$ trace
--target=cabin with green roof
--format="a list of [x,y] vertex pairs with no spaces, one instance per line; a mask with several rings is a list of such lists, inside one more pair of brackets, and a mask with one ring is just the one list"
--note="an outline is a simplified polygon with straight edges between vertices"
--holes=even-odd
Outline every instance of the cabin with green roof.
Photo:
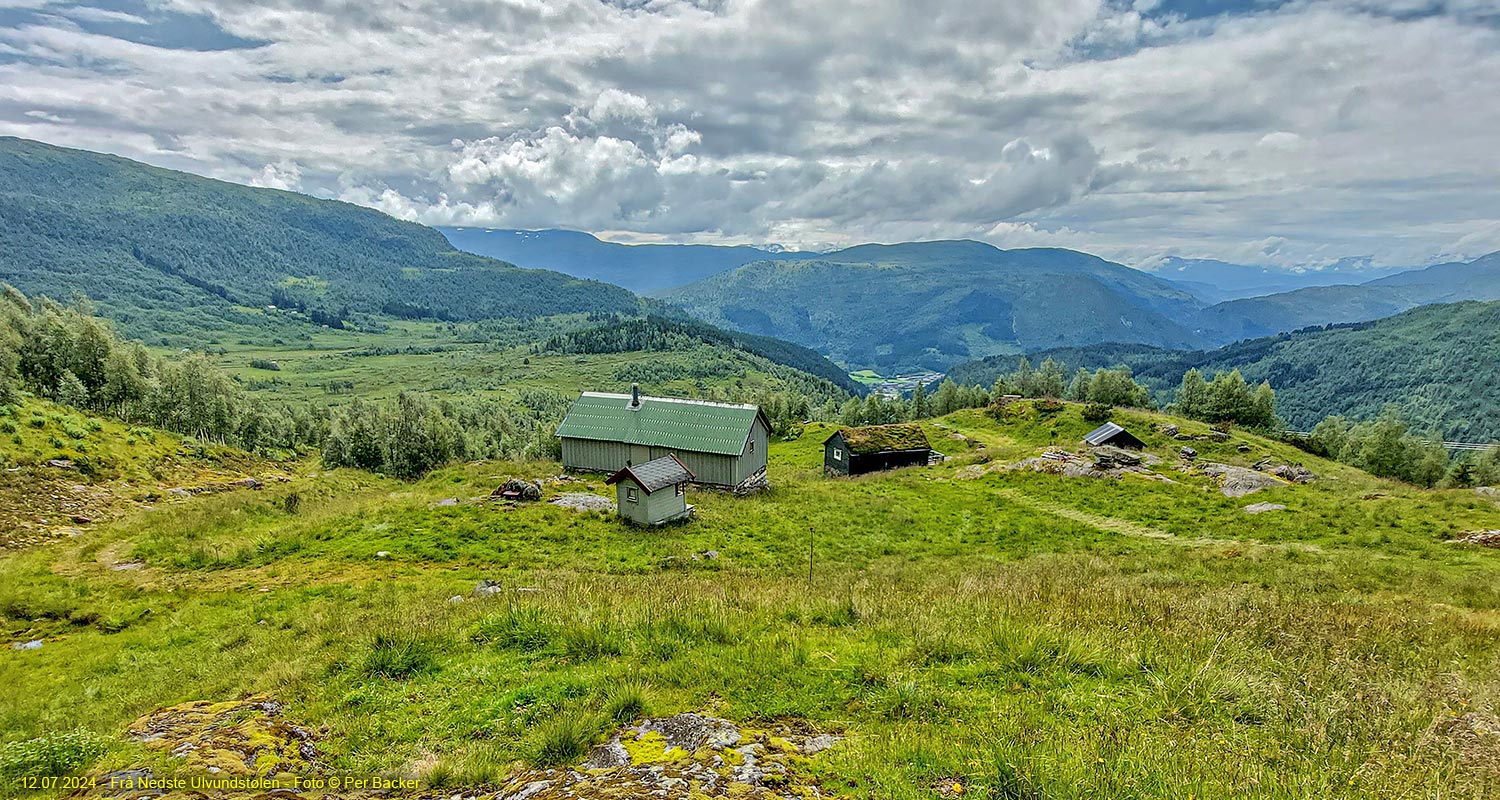
[[696,484],[745,492],[765,487],[770,423],[757,406],[660,397],[642,396],[634,386],[631,394],[584,392],[574,403],[557,431],[565,469],[613,473],[672,455],[692,473]]
[[825,473],[831,475],[854,475],[906,466],[927,465],[941,456],[932,449],[924,431],[919,424],[903,423],[875,426],[842,428],[825,440]]

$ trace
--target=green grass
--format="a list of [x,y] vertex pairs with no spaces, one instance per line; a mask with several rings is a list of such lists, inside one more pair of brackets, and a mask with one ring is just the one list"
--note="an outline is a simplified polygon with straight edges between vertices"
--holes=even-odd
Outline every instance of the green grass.
[[[1500,769],[1435,732],[1434,723],[1466,712],[1495,717],[1500,699],[1500,553],[1444,544],[1457,531],[1500,527],[1500,506],[1472,492],[1420,490],[1374,479],[1253,436],[1194,444],[1207,457],[1245,464],[1266,456],[1306,462],[1322,480],[1230,501],[1197,477],[1161,467],[1176,482],[1098,481],[1013,472],[959,480],[960,469],[1073,444],[1091,427],[1072,405],[1056,416],[999,421],[973,410],[927,425],[933,444],[954,458],[942,466],[836,480],[821,477],[821,426],[771,448],[773,491],[747,499],[693,491],[699,517],[689,525],[643,533],[607,517],[536,504],[511,510],[476,501],[506,476],[550,477],[558,465],[489,463],[449,467],[411,485],[340,469],[254,492],[207,496],[142,512],[65,543],[0,556],[0,627],[7,640],[46,638],[40,651],[0,650],[0,741],[19,742],[78,727],[109,743],[93,770],[144,763],[174,769],[121,736],[132,719],[161,705],[266,692],[288,702],[287,717],[331,732],[319,745],[339,772],[425,775],[431,785],[464,786],[503,778],[512,762],[572,763],[617,724],[646,715],[701,709],[747,723],[799,717],[849,737],[813,763],[827,784],[854,798],[930,798],[935,780],[959,778],[969,797],[1489,797],[1500,789]],[[1149,430],[1158,416],[1125,412],[1118,417],[1165,457],[1179,445]],[[1262,500],[1288,505],[1288,512],[1247,516],[1242,506]],[[483,577],[501,582],[496,597],[468,596]],[[139,571],[111,571],[106,561],[127,557],[145,562]],[[813,534],[813,581],[808,580],[808,530]]]
[[[278,335],[280,328],[236,338],[233,332],[222,333],[212,346],[194,345],[214,356],[218,366],[253,393],[278,402],[314,400],[336,404],[353,398],[388,399],[407,389],[449,396],[480,396],[514,400],[524,391],[542,390],[572,396],[583,390],[627,390],[636,382],[646,391],[673,396],[699,396],[711,390],[755,391],[784,389],[782,381],[769,373],[770,364],[754,356],[719,346],[703,345],[684,350],[583,355],[531,354],[529,344],[586,323],[577,314],[523,322],[453,324],[417,321],[392,321],[379,333],[308,328],[296,336]],[[253,365],[273,361],[280,369],[271,372]],[[176,352],[176,343],[157,350],[164,356]]]

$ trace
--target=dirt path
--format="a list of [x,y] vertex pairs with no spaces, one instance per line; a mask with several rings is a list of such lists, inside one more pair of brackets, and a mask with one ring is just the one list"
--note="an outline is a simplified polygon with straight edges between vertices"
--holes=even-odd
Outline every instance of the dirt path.
[[1180,537],[1161,530],[1126,520],[1096,514],[1024,494],[1013,489],[1000,488],[992,490],[996,495],[1010,502],[1038,511],[1060,517],[1103,531],[1133,537],[1152,539],[1185,546],[1232,545],[1256,545],[1261,543],[1250,541]]

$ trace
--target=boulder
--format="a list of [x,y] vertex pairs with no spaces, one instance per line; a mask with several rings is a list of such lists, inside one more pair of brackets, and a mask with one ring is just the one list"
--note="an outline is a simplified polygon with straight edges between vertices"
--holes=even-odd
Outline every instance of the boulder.
[[553,505],[578,511],[613,511],[616,503],[608,498],[591,493],[579,492],[562,493],[548,502]]
[[494,596],[500,594],[504,591],[502,585],[497,581],[485,579],[480,581],[472,591],[471,595],[477,598],[485,598]]
[[1116,469],[1139,466],[1144,459],[1141,454],[1113,446],[1101,446],[1090,449],[1096,468],[1103,470]]
[[1475,488],[1475,492],[1480,495],[1489,497],[1500,498],[1500,487],[1494,487],[1486,486]]
[[1313,481],[1317,478],[1311,471],[1300,465],[1288,465],[1276,463],[1270,459],[1264,459],[1251,466],[1255,470],[1276,476],[1290,483],[1305,484]]
[[1179,426],[1172,424],[1164,424],[1159,427],[1159,431],[1164,435],[1168,437],[1176,437],[1180,432]]
[[542,498],[542,487],[540,482],[533,482],[518,478],[508,478],[490,496],[495,499],[504,499],[526,501],[535,501]]
[[1267,503],[1256,503],[1244,508],[1244,511],[1249,514],[1257,514],[1269,512],[1286,511],[1286,505]]
[[1500,549],[1500,530],[1487,530],[1466,533],[1448,542],[1457,544],[1469,544]]
[[1248,468],[1210,462],[1202,466],[1203,473],[1218,480],[1221,492],[1227,497],[1238,498],[1269,488],[1282,485],[1281,481],[1274,477]]
[[260,489],[263,488],[263,483],[258,479],[251,477],[247,477],[233,482],[231,485],[238,488]]
[[1190,447],[1183,446],[1185,447],[1180,448],[1179,453],[1180,457],[1190,461],[1196,459],[1198,454],[1196,450]]

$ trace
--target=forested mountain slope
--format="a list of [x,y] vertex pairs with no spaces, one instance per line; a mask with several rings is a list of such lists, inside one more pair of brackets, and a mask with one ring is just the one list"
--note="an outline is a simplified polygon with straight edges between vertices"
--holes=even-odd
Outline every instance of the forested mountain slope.
[[1201,306],[1190,294],[1148,274],[1082,253],[1057,249],[1003,250],[975,241],[943,241],[884,245],[864,245],[806,259],[755,263],[661,295],[711,323],[788,339],[816,349],[852,368],[871,367],[883,370],[943,368],[972,357],[1105,341],[1134,341],[1167,346],[1194,346],[1200,339],[1184,324]]
[[525,267],[554,270],[578,277],[608,282],[644,294],[686,285],[755,261],[803,258],[808,254],[792,252],[783,253],[749,246],[724,246],[681,244],[624,244],[602,241],[590,233],[553,229],[536,231],[463,227],[438,227],[439,231],[456,247],[467,252],[496,258]]
[[[1206,352],[1182,352],[1142,346],[1112,344],[1035,353],[1034,362],[1050,356],[1076,369],[1125,364],[1163,400],[1168,400],[1184,372],[1195,367],[1205,374],[1239,368],[1250,382],[1269,381],[1276,390],[1279,412],[1292,429],[1306,430],[1330,414],[1373,419],[1386,404],[1396,403],[1419,430],[1439,429],[1446,438],[1468,441],[1500,440],[1500,347],[1500,302],[1429,305],[1376,321],[1302,330],[1294,333],[1245,341]],[[951,374],[958,382],[985,384],[1015,367],[1015,357],[997,357],[956,367]]]
[[316,311],[319,320],[335,324],[348,313],[382,313],[462,319],[517,317],[588,311],[635,313],[639,300],[623,289],[552,272],[524,269],[454,249],[437,231],[363,207],[275,190],[253,188],[149,166],[120,158],[3,136],[0,140],[0,279],[30,293],[64,298],[85,293],[136,334],[189,315],[210,316],[232,306],[293,305]]

